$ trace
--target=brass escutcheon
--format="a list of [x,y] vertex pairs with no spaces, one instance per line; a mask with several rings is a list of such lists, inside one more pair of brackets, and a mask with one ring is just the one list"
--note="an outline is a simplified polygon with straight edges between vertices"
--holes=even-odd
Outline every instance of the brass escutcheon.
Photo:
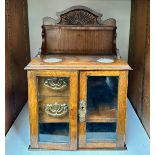
[[80,122],[84,122],[86,119],[86,101],[82,100],[81,102],[80,100],[79,113],[79,118]]

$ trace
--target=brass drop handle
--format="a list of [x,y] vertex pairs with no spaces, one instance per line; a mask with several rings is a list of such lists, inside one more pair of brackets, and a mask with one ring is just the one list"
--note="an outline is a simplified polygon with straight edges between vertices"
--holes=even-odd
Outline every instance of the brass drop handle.
[[68,105],[64,103],[62,104],[55,103],[53,104],[46,104],[45,108],[45,112],[49,115],[55,117],[61,117],[67,114],[68,110]]
[[63,78],[56,77],[52,77],[52,78],[45,79],[44,84],[45,86],[53,90],[65,90],[63,89],[67,88],[67,81]]
[[80,100],[79,111],[79,120],[80,122],[84,122],[86,119],[86,101],[82,100],[81,102]]

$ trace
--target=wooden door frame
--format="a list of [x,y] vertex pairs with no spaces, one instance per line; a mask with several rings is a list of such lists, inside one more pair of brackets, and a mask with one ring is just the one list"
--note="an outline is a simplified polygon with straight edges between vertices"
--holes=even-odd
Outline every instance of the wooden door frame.
[[126,110],[127,92],[127,87],[128,71],[81,71],[80,74],[80,101],[84,100],[85,102],[87,99],[87,76],[119,76],[118,91],[118,99],[117,103],[118,103],[117,122],[117,141],[115,142],[108,142],[90,143],[86,143],[86,122],[80,122],[79,120],[79,148],[85,149],[86,148],[124,148],[125,144],[124,145],[125,140],[126,116]]
[[[77,149],[77,111],[78,83],[78,72],[76,71],[65,71],[45,70],[36,70],[34,71],[28,71],[28,92],[29,100],[28,98],[29,106],[29,111],[30,131],[30,148],[33,148],[38,149],[36,148],[45,149],[52,149],[69,150],[73,150]],[[70,133],[70,143],[68,144],[48,143],[40,143],[38,139],[38,122],[39,124],[38,117],[38,110],[37,91],[37,76],[47,77],[51,76],[64,77],[69,77],[70,79],[70,112],[69,110],[70,115],[69,119],[70,125],[69,129]]]

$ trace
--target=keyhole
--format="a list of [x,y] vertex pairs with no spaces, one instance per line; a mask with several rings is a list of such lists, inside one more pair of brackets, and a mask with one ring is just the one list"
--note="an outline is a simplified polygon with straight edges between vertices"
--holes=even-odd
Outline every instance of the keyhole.
[[82,105],[81,109],[83,110],[84,108]]

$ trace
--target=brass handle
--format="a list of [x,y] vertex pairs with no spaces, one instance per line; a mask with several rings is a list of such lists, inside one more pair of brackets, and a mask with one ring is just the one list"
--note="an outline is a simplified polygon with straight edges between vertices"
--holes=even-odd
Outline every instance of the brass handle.
[[65,115],[68,111],[68,105],[64,103],[62,104],[55,103],[53,104],[46,104],[45,108],[45,112],[49,115],[55,117],[61,117]]
[[53,78],[45,79],[44,85],[49,88],[53,90],[64,90],[67,86],[67,81],[63,78],[55,77],[51,77]]
[[82,100],[81,102],[80,100],[79,113],[79,118],[80,122],[84,122],[86,119],[86,101]]

